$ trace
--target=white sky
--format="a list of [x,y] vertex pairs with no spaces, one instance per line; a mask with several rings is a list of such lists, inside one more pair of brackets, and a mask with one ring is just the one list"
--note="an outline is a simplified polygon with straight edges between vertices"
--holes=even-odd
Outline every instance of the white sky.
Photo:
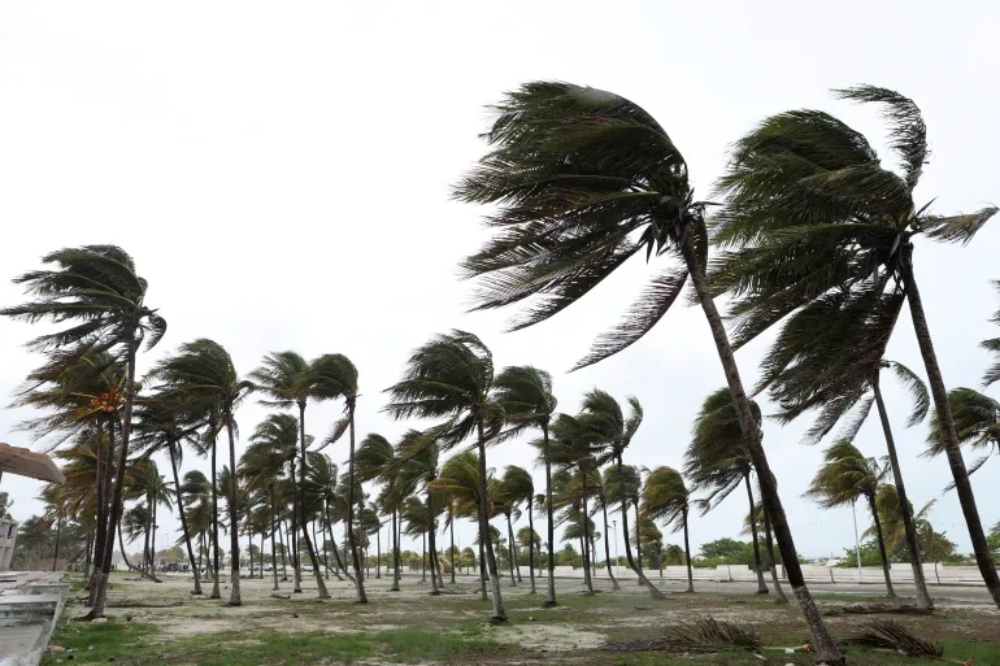
[[[805,106],[833,111],[884,146],[876,113],[832,100],[826,90],[864,82],[890,87],[914,98],[925,112],[933,154],[918,193],[919,204],[936,196],[935,212],[969,210],[999,199],[995,121],[1000,113],[1000,94],[992,83],[1000,66],[1000,8],[983,0],[947,6],[937,2],[635,2],[299,2],[0,2],[0,278],[0,304],[23,300],[8,278],[37,266],[40,255],[62,246],[115,242],[131,253],[150,284],[148,301],[170,321],[161,347],[142,357],[143,369],[187,340],[208,336],[228,347],[241,373],[252,371],[268,351],[293,349],[310,358],[326,352],[345,352],[359,367],[363,392],[358,415],[359,435],[376,430],[392,439],[414,423],[393,423],[382,416],[383,389],[398,380],[408,353],[435,333],[458,327],[478,333],[493,350],[498,365],[533,364],[552,370],[562,409],[575,411],[582,393],[596,385],[620,397],[635,393],[645,406],[646,420],[626,457],[631,464],[680,466],[692,419],[702,399],[725,381],[700,310],[676,310],[644,341],[619,356],[572,375],[563,374],[632,300],[649,269],[632,264],[580,304],[525,333],[502,334],[503,315],[463,315],[473,285],[456,281],[456,264],[484,240],[477,209],[448,201],[449,187],[485,150],[476,135],[487,127],[484,106],[527,79],[559,79],[611,90],[635,100],[659,119],[685,154],[699,192],[706,193],[724,166],[726,146],[767,114]],[[987,280],[995,279],[999,221],[966,248],[917,245],[917,270],[945,377],[950,386],[977,386],[988,357],[976,344],[998,332],[986,321],[999,303]],[[849,510],[823,512],[801,498],[822,451],[797,444],[806,423],[766,428],[765,443],[801,554],[839,554],[854,541]],[[889,395],[910,493],[916,505],[938,498],[931,521],[968,552],[969,542],[955,493],[940,495],[950,476],[945,461],[921,459],[925,429],[903,430],[905,400],[895,387]],[[0,320],[0,395],[8,395],[40,361],[23,350],[31,327]],[[739,532],[747,501],[739,492],[709,516],[692,521],[692,545]],[[1000,521],[1000,463],[993,461],[973,481],[984,524]],[[20,520],[40,510],[38,482],[7,476],[2,483]],[[890,348],[890,357],[923,372],[907,317]],[[529,464],[531,451],[517,442],[490,450],[490,465]],[[14,427],[28,412],[0,410],[0,438],[16,446],[32,442]],[[309,409],[307,427],[325,437],[340,407],[327,405]],[[744,380],[752,384],[764,339],[738,354]],[[868,455],[885,453],[874,418],[857,441]],[[237,415],[246,436],[266,411],[250,403]],[[463,546],[471,543],[472,527],[460,530]],[[345,443],[332,456],[344,460]],[[207,466],[189,455],[185,464]]]

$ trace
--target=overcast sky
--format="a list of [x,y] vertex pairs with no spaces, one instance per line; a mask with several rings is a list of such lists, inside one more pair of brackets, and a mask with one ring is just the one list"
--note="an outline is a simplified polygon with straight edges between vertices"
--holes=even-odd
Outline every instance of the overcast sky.
[[[725,381],[700,309],[678,309],[639,344],[595,367],[564,375],[630,302],[651,270],[638,259],[580,303],[544,324],[517,334],[501,332],[510,313],[465,315],[473,285],[456,280],[457,263],[485,240],[479,209],[449,201],[449,187],[484,152],[485,106],[526,80],[559,79],[618,92],[640,104],[661,122],[686,156],[698,193],[706,194],[725,166],[727,145],[768,114],[805,106],[832,111],[862,131],[888,156],[876,111],[832,100],[827,89],[862,83],[891,87],[915,99],[924,111],[933,153],[917,194],[918,206],[935,197],[934,212],[966,211],[1000,200],[996,119],[1000,114],[998,90],[1000,7],[988,2],[761,2],[554,2],[171,2],[0,2],[0,304],[17,304],[23,295],[8,279],[37,266],[40,255],[63,246],[114,242],[130,252],[150,285],[148,299],[170,322],[161,346],[141,357],[140,372],[185,341],[208,336],[228,348],[241,374],[253,370],[267,352],[291,348],[310,358],[329,352],[347,353],[360,370],[359,435],[375,431],[393,439],[415,423],[394,423],[381,414],[385,388],[398,380],[409,352],[434,334],[456,327],[476,332],[493,350],[497,365],[533,364],[553,372],[561,410],[576,411],[583,391],[599,386],[620,398],[636,394],[647,417],[625,458],[629,464],[680,466],[694,415],[705,396]],[[996,261],[1000,220],[965,247],[939,247],[920,239],[914,260],[948,386],[977,386],[989,357],[976,345],[999,332],[987,322],[999,301],[988,281],[1000,277]],[[801,554],[839,554],[854,541],[850,510],[822,511],[801,497],[821,458],[821,449],[798,444],[807,422],[784,427],[765,425],[765,444]],[[931,521],[967,553],[969,541],[955,493],[941,494],[950,477],[945,459],[922,459],[926,428],[904,429],[906,399],[892,384],[887,389],[910,495],[918,507],[936,498]],[[9,396],[40,359],[23,350],[32,327],[0,320],[0,396]],[[748,505],[739,492],[709,515],[692,521],[692,545],[738,533]],[[1000,521],[1000,461],[993,461],[972,479],[984,524]],[[38,482],[6,475],[0,487],[14,497],[13,515],[21,520],[40,510]],[[908,317],[903,317],[888,355],[923,373]],[[490,466],[528,465],[534,456],[523,441],[490,449]],[[41,447],[14,427],[28,412],[0,410],[0,439],[14,445]],[[306,427],[318,437],[327,435],[339,405],[310,407]],[[769,335],[738,354],[743,379],[752,383]],[[877,424],[872,419],[856,442],[869,456],[886,453]],[[237,415],[245,436],[267,412],[250,402]],[[347,458],[344,442],[331,452],[337,463]],[[473,528],[459,530],[463,546],[471,542]],[[164,517],[160,523],[174,530],[180,521]],[[189,455],[185,467],[208,465]]]

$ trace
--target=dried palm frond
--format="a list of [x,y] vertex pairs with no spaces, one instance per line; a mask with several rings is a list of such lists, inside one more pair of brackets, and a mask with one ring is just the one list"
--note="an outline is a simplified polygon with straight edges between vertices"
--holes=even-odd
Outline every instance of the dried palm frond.
[[845,643],[883,650],[891,651],[909,656],[922,656],[938,658],[942,657],[944,652],[941,647],[917,637],[897,621],[879,619],[865,625],[863,631],[856,635],[845,639]]
[[922,609],[914,605],[899,605],[880,603],[872,604],[857,604],[847,605],[842,608],[843,614],[912,614],[925,615],[932,614],[932,610]]
[[760,637],[753,627],[746,627],[723,621],[718,621],[708,616],[667,629],[667,638],[677,645],[691,649],[706,648],[718,649],[723,648],[736,648],[756,651],[760,649],[762,644]]

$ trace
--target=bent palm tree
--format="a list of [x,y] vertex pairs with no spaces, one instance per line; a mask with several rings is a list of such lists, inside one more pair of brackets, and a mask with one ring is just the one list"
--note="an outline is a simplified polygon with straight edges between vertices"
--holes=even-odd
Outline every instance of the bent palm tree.
[[[728,391],[724,387],[711,394],[705,399],[692,429],[692,440],[685,454],[684,474],[693,483],[693,489],[707,491],[709,496],[699,501],[703,515],[717,506],[742,484],[745,485],[750,505],[750,515],[756,515],[751,477],[755,469],[743,441],[743,432],[739,425]],[[766,594],[768,589],[764,581],[756,522],[751,522],[755,566],[757,577],[759,594]],[[759,422],[761,417],[758,405],[753,401],[754,418]]]
[[364,438],[357,450],[355,458],[358,480],[363,483],[374,482],[382,488],[379,497],[379,502],[385,512],[391,515],[393,577],[390,591],[398,592],[400,580],[400,550],[398,540],[398,523],[399,513],[407,493],[401,492],[399,481],[400,462],[392,445],[383,437],[375,432]]
[[694,593],[689,534],[688,520],[690,508],[690,494],[679,471],[669,467],[662,466],[654,469],[647,477],[643,486],[641,515],[654,521],[661,520],[673,527],[675,532],[682,529],[684,533],[684,545],[687,565],[688,586],[686,592]]
[[42,257],[42,263],[55,265],[55,269],[29,271],[14,279],[15,284],[23,284],[35,300],[0,310],[0,314],[31,323],[47,320],[57,323],[72,322],[69,328],[37,337],[28,344],[32,349],[43,351],[78,347],[93,353],[107,352],[121,359],[126,371],[126,379],[121,396],[121,440],[110,512],[93,607],[84,618],[90,620],[104,616],[107,584],[114,547],[114,529],[121,517],[123,483],[130,444],[133,405],[136,391],[135,368],[138,348],[145,341],[147,350],[156,345],[166,331],[166,321],[144,303],[148,282],[137,274],[133,259],[120,247],[108,245],[91,245],[57,251]]
[[[496,399],[501,406],[509,424],[517,431],[527,427],[538,427],[543,433],[537,444],[542,454],[542,461],[545,468],[548,554],[547,596],[543,606],[550,607],[557,605],[554,576],[555,550],[554,518],[552,512],[552,465],[549,452],[550,425],[558,403],[552,392],[552,382],[550,373],[530,366],[512,366],[504,369],[496,378]],[[532,591],[534,591],[534,568],[532,564]],[[531,515],[529,502],[529,520]]]
[[434,429],[445,451],[475,435],[479,457],[479,521],[480,541],[484,541],[492,591],[494,621],[506,621],[507,617],[500,588],[497,566],[492,544],[488,538],[488,526],[486,445],[499,431],[503,417],[492,396],[494,369],[491,352],[477,337],[467,332],[455,330],[450,333],[436,336],[412,354],[403,380],[387,390],[393,400],[385,409],[392,417],[399,419],[412,417],[446,419]]
[[[208,339],[199,339],[182,345],[176,355],[160,362],[154,371],[154,376],[161,380],[164,394],[185,402],[194,410],[200,410],[207,414],[218,415],[217,427],[224,427],[227,434],[229,453],[229,470],[236,470],[235,435],[236,428],[235,411],[252,388],[252,383],[240,379],[228,352],[216,342]],[[230,473],[226,487],[228,497],[231,573],[229,606],[241,605],[239,578],[239,564],[237,477],[235,473]]]
[[[352,362],[342,354],[326,354],[315,360],[312,365],[312,371],[315,377],[315,395],[321,399],[344,399],[344,416],[336,425],[334,431],[328,439],[327,444],[335,443],[347,430],[349,437],[347,520],[349,525],[355,525],[355,504],[359,500],[356,496],[355,448],[356,444],[355,417],[358,394],[358,371]],[[348,530],[348,540],[351,553],[357,595],[356,600],[360,603],[367,603],[367,599],[356,532],[353,528]]]
[[888,470],[880,467],[875,459],[865,458],[861,452],[848,441],[838,441],[824,451],[824,464],[817,472],[804,496],[814,499],[825,509],[849,505],[853,506],[858,498],[864,498],[872,515],[877,537],[888,596],[892,599],[896,597],[892,584],[889,558],[887,554],[881,522],[876,502],[879,487]]
[[[325,399],[316,390],[316,375],[312,366],[300,355],[294,351],[273,352],[264,358],[262,366],[250,373],[256,389],[265,393],[269,398],[261,403],[282,408],[298,408],[299,448],[299,476],[297,493],[301,493],[308,471],[306,456],[307,441],[305,423],[305,412],[309,398]],[[329,598],[303,509],[303,504],[299,501],[293,523],[298,521],[317,585],[319,599]],[[298,552],[293,554],[293,562],[298,562]],[[299,580],[300,572],[296,567],[296,584]]]
[[[618,479],[624,478],[623,463],[623,453],[630,444],[643,420],[643,411],[638,399],[633,396],[628,398],[631,413],[626,417],[620,405],[615,398],[605,391],[595,389],[585,394],[581,417],[587,425],[608,448],[608,455],[615,463]],[[641,532],[637,544],[637,557],[633,559],[631,546],[627,537],[625,541],[627,561],[638,577],[640,583],[644,584],[654,598],[661,599],[666,597],[646,578],[642,570],[641,553]],[[617,486],[617,495],[621,503],[621,514],[624,534],[629,535],[629,527],[627,506],[629,497],[638,497],[642,483],[637,477],[631,493],[622,493],[624,486]],[[638,513],[638,502],[634,502],[635,508]]]
[[[505,470],[500,482],[500,491],[505,503],[510,507],[510,515],[508,515],[508,529],[511,546],[512,561],[517,567],[517,541],[514,537],[510,516],[520,514],[520,506],[524,504],[528,512],[530,534],[534,534],[532,511],[532,504],[534,496],[534,484],[530,473],[522,467],[510,465]],[[534,574],[534,549],[533,544],[529,549],[529,576],[532,595],[536,593]]]
[[[834,297],[854,301],[856,316],[881,320],[881,339],[890,335],[904,299],[908,307],[934,402],[941,419],[945,449],[981,574],[995,602],[1000,608],[1000,581],[989,549],[962,454],[915,273],[913,257],[915,236],[923,234],[934,240],[968,243],[998,210],[993,206],[974,213],[942,217],[926,213],[930,203],[918,208],[913,197],[928,155],[925,123],[915,102],[893,91],[868,85],[836,92],[841,98],[882,105],[890,127],[891,145],[903,165],[900,174],[887,170],[864,136],[827,113],[809,110],[792,111],[769,117],[735,145],[728,172],[718,186],[728,199],[725,212],[719,216],[715,239],[720,246],[735,248],[715,268],[711,284],[718,293],[729,291],[736,297],[735,312],[743,318],[737,342],[745,342],[798,310]],[[857,350],[844,344],[844,354]]]
[[772,476],[722,317],[714,302],[705,271],[708,251],[704,214],[707,203],[695,201],[684,158],[660,124],[638,105],[616,94],[564,83],[532,82],[511,93],[496,107],[497,117],[485,137],[493,149],[456,188],[455,197],[468,202],[499,205],[486,221],[497,233],[491,241],[462,264],[468,276],[481,278],[478,308],[499,308],[537,296],[526,316],[513,326],[520,329],[548,318],[580,299],[630,258],[645,250],[646,256],[670,254],[683,259],[683,267],[669,267],[659,273],[616,328],[597,342],[593,351],[580,365],[594,363],[625,349],[652,329],[677,299],[689,277],[707,321],[727,379],[739,423],[756,468],[761,472],[763,499],[773,523],[788,575],[810,629],[819,660],[838,666],[844,659],[828,632],[805,583],[781,501],[771,481]]

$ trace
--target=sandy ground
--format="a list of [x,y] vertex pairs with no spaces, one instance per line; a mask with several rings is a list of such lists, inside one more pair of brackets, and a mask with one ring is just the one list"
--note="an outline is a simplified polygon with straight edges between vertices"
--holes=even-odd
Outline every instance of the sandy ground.
[[[221,599],[210,599],[211,583],[203,581],[204,596],[191,595],[192,578],[179,575],[163,576],[161,584],[121,573],[113,577],[107,613],[135,622],[150,622],[163,630],[149,639],[165,642],[186,637],[217,636],[228,645],[253,645],[260,633],[321,632],[325,633],[378,632],[417,627],[452,633],[463,622],[478,622],[485,637],[547,653],[599,648],[616,635],[683,622],[701,615],[748,624],[765,625],[788,622],[790,608],[770,605],[767,600],[750,596],[754,588],[740,585],[702,585],[702,594],[681,596],[682,585],[666,583],[661,587],[678,603],[656,604],[634,583],[624,582],[620,592],[612,592],[606,581],[597,580],[598,594],[582,609],[563,605],[554,609],[541,608],[545,581],[538,581],[538,595],[530,596],[527,578],[514,589],[506,579],[502,591],[509,604],[510,623],[496,626],[487,623],[488,606],[479,601],[479,584],[474,576],[461,576],[439,597],[430,597],[430,583],[420,583],[420,576],[405,575],[400,592],[389,592],[389,579],[366,579],[368,605],[354,604],[355,588],[349,581],[326,580],[331,600],[318,601],[315,579],[304,579],[302,594],[292,594],[292,581],[281,581],[275,594],[272,577],[239,580],[243,605],[228,607],[229,583],[223,579]],[[997,614],[990,605],[961,595],[950,601],[935,590],[939,610]],[[584,591],[580,580],[557,579],[558,594],[578,596]],[[821,601],[821,607],[841,606],[857,601],[857,592],[845,590],[847,596]],[[82,605],[70,605],[64,615],[71,617],[85,613]],[[867,595],[877,595],[881,590],[866,585]]]

